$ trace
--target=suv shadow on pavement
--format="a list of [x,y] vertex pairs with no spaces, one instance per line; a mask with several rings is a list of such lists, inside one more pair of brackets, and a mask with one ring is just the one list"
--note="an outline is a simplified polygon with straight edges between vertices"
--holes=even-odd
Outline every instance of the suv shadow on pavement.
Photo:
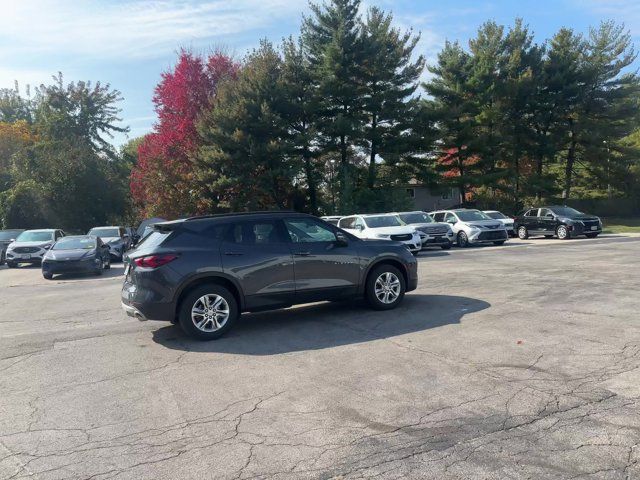
[[111,264],[110,269],[103,270],[101,275],[97,275],[92,273],[72,273],[56,274],[50,282],[63,281],[81,281],[112,278],[123,277],[124,273],[124,265],[120,263],[121,264]]
[[403,304],[392,312],[375,312],[362,308],[361,301],[313,304],[282,310],[243,315],[232,332],[224,337],[212,342],[203,342],[189,338],[177,325],[163,327],[153,332],[153,341],[171,349],[195,352],[212,352],[251,355],[270,355],[328,348],[366,342],[421,331],[446,325],[459,323],[464,315],[480,311],[490,307],[489,303],[477,299],[459,296],[410,294],[406,296]]

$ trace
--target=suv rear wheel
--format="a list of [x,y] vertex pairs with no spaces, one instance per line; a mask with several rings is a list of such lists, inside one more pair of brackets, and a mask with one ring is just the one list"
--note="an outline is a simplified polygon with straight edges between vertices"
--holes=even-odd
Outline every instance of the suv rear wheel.
[[403,299],[406,289],[405,281],[403,276],[397,268],[391,265],[383,264],[373,269],[368,276],[366,284],[366,298],[371,307],[377,310],[389,310],[395,308]]
[[210,340],[217,339],[230,329],[239,316],[239,309],[235,298],[229,290],[219,285],[211,284],[198,287],[187,294],[181,304],[179,314],[179,323],[184,332],[192,337],[202,340]]

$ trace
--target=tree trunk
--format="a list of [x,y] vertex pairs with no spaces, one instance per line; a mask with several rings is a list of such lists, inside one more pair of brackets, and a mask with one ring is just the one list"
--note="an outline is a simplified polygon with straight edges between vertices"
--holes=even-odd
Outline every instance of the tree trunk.
[[377,154],[376,130],[377,122],[377,118],[375,113],[372,118],[371,139],[370,157],[369,161],[368,178],[368,188],[373,190],[375,186],[376,174],[376,169],[375,158]]
[[462,205],[466,204],[466,188],[464,180],[463,180],[465,172],[464,169],[464,159],[460,156],[461,148],[458,148],[458,156],[457,154],[458,161],[459,179],[458,185],[460,201]]
[[568,120],[569,134],[570,141],[565,167],[564,187],[562,194],[562,199],[568,199],[570,196],[573,178],[573,169],[575,161],[575,157],[577,141],[574,129],[573,119],[569,116]]
[[350,186],[348,180],[348,162],[347,151],[346,136],[341,134],[340,139],[340,145],[342,186],[342,198],[340,203],[341,207],[342,213],[346,213],[346,208],[349,207],[350,209]]
[[575,161],[575,155],[576,143],[575,138],[572,134],[570,146],[567,155],[567,159],[565,167],[565,176],[564,187],[562,195],[562,199],[567,199],[570,197],[570,193],[572,185],[572,179],[573,169]]
[[308,187],[310,212],[313,216],[317,214],[317,188],[314,174],[314,170],[310,153],[306,144],[303,149],[303,159],[306,178]]

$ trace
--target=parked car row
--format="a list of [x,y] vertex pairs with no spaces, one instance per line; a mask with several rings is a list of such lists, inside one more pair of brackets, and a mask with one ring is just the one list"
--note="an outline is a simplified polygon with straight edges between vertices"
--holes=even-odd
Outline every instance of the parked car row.
[[[325,220],[363,239],[384,239],[404,242],[414,254],[425,248],[432,246],[439,246],[444,249],[450,248],[453,244],[464,248],[472,245],[485,244],[503,245],[510,237],[518,236],[521,240],[538,235],[563,239],[581,235],[593,238],[602,233],[602,221],[596,216],[585,214],[566,206],[551,206],[527,209],[515,217],[510,217],[497,210],[456,209],[438,210],[427,213],[421,211],[393,213],[321,217]],[[419,244],[416,235],[420,237]]]
[[63,230],[58,229],[10,230],[0,231],[0,264],[5,262],[9,268],[14,268],[21,264],[41,265],[44,278],[50,279],[54,274],[72,272],[89,272],[102,273],[103,269],[110,268],[111,260],[121,261],[125,253],[133,246],[135,238],[131,231],[121,226],[109,226],[107,227],[96,227],[90,230],[87,235],[77,235],[67,236]]
[[435,222],[429,215],[421,211],[412,211],[410,212],[399,212],[379,214],[369,214],[321,217],[326,221],[335,225],[359,238],[366,240],[386,240],[402,242],[415,256],[423,249],[431,247],[438,247],[444,249],[451,248],[454,237],[451,227],[447,224]]

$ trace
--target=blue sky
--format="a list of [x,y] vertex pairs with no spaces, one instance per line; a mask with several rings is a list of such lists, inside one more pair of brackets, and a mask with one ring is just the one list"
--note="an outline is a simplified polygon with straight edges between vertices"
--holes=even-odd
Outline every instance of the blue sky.
[[[149,132],[155,119],[151,98],[161,73],[171,67],[181,46],[201,53],[220,47],[239,58],[263,37],[277,42],[282,38],[298,32],[302,14],[308,12],[308,2],[303,0],[0,0],[0,87],[12,87],[16,79],[22,87],[49,81],[52,74],[62,70],[66,80],[99,80],[120,90],[125,98],[121,104],[123,123],[131,127],[130,138]],[[640,47],[640,0],[440,0],[363,0],[363,8],[376,5],[393,12],[398,26],[422,32],[419,50],[432,62],[446,39],[467,42],[481,23],[489,19],[508,25],[521,16],[542,42],[563,25],[584,33],[605,18],[625,23]],[[117,146],[127,140],[123,135],[113,139]]]

